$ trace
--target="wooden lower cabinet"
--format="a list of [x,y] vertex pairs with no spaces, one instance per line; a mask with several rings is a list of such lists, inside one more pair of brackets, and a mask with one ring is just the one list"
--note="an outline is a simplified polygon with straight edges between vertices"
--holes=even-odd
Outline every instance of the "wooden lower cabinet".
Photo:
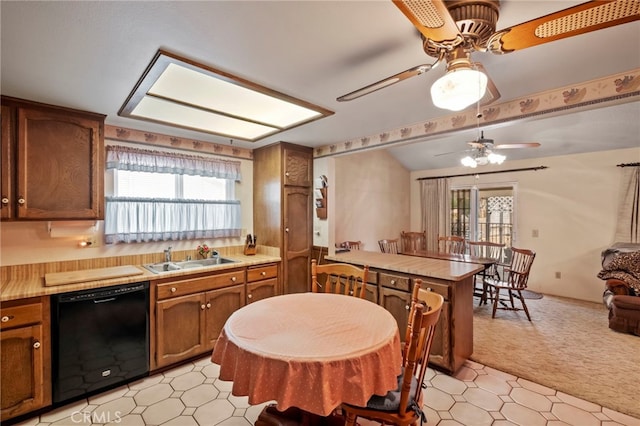
[[380,293],[380,305],[382,306],[392,314],[397,321],[401,339],[404,341],[406,334],[410,305],[411,307],[411,293],[383,287]]
[[272,263],[264,265],[258,265],[211,274],[202,273],[187,277],[159,279],[152,284],[152,309],[154,313],[151,347],[151,371],[166,367],[206,353],[212,350],[228,318],[236,311],[250,302],[280,294],[279,277],[280,263]]
[[227,320],[231,314],[245,305],[245,285],[237,285],[231,287],[210,291],[206,293],[205,301],[206,311],[205,309],[206,350],[212,350]]
[[49,297],[41,297],[2,303],[1,309],[0,336],[0,376],[1,422],[35,410],[51,404],[51,362],[50,339],[50,310]]
[[[411,291],[417,277],[423,281],[422,288],[429,289],[443,296],[444,302],[432,345],[430,359],[431,364],[449,372],[456,372],[473,353],[473,276],[456,282],[376,268],[370,268],[367,289],[367,299],[376,302],[391,313],[397,322],[401,339],[405,339],[411,300]],[[373,294],[378,294],[377,299]]]
[[281,294],[280,288],[278,282],[278,264],[271,264],[267,265],[261,265],[247,268],[247,304],[253,302],[280,294]]
[[157,367],[163,367],[200,354],[205,350],[205,294],[199,293],[191,295],[183,296],[156,302],[156,350],[155,359]]
[[155,318],[152,343],[151,366],[152,370],[171,365],[205,353],[212,349],[228,317],[236,310],[245,305],[245,268],[208,275],[200,274],[190,278],[166,279],[155,281]]

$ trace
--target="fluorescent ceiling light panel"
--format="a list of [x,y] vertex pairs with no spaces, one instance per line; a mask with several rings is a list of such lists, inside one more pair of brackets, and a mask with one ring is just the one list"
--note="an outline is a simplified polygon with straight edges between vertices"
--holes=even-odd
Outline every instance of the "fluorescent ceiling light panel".
[[188,107],[183,105],[161,99],[145,96],[138,104],[133,111],[132,116],[144,117],[196,130],[204,131],[210,133],[215,133],[231,137],[234,135],[242,134],[249,139],[256,139],[279,131],[279,129],[237,119],[226,116]]
[[148,120],[237,139],[253,141],[333,114],[333,112],[309,103],[302,101],[232,75],[171,54],[160,50],[120,110],[119,115]]

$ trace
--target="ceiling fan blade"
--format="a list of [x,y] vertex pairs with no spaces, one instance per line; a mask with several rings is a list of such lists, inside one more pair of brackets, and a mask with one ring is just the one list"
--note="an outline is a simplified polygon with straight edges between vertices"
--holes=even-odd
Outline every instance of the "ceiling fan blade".
[[474,151],[470,149],[468,150],[461,150],[448,152],[436,154],[434,154],[434,157],[447,155],[464,153],[466,152],[470,152]]
[[524,148],[532,148],[539,147],[541,143],[534,142],[530,142],[532,143],[522,143],[504,144],[496,145],[492,148],[497,149],[503,149]]
[[414,76],[420,75],[434,68],[438,63],[437,61],[436,63],[419,65],[369,85],[357,90],[341,96],[337,98],[337,101],[343,102],[344,101],[350,101],[394,84],[401,81]]
[[584,3],[498,31],[490,37],[487,43],[487,49],[496,54],[507,53],[549,42],[582,34],[634,21],[640,19],[640,2],[636,0],[595,0]]
[[436,42],[456,42],[452,45],[463,43],[463,38],[454,20],[451,16],[443,0],[394,0],[392,1],[423,35],[427,38]]

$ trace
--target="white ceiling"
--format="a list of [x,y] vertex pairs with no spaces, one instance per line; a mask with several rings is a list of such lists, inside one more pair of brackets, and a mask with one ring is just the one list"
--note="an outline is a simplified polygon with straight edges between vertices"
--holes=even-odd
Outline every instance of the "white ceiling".
[[[228,139],[120,117],[116,114],[157,51],[161,48],[334,111],[336,115],[254,142],[233,141],[236,146],[254,148],[282,140],[317,147],[384,132],[449,114],[432,106],[428,93],[432,83],[445,72],[443,66],[356,100],[339,104],[336,97],[419,64],[434,62],[422,51],[419,33],[390,1],[120,1],[5,1],[0,2],[1,26],[1,94],[107,114],[107,124],[226,144]],[[481,61],[502,94],[500,102],[633,69],[640,67],[640,21],[635,22],[499,56],[476,52],[472,59]],[[597,110],[485,128],[485,135],[499,143],[537,141],[543,145],[539,148],[508,151],[509,158],[521,158],[640,146],[640,101]],[[467,149],[465,142],[476,138],[476,131],[388,148],[409,170],[456,166],[459,155],[433,156],[438,153]],[[499,29],[580,3],[573,1],[540,1],[502,0]]]

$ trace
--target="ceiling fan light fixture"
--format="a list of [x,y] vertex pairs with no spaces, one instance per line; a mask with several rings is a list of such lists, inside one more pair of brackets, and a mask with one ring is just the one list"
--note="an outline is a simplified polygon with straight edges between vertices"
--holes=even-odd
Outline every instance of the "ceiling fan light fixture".
[[506,156],[499,154],[491,152],[487,157],[489,163],[494,164],[502,164],[506,158]]
[[475,159],[470,156],[467,156],[461,159],[461,164],[464,166],[472,168],[476,168],[478,164],[477,163]]
[[459,111],[475,103],[483,97],[486,91],[488,79],[484,73],[469,67],[459,67],[450,70],[442,77],[437,80],[431,87],[431,95],[434,105],[439,108],[455,111]]

